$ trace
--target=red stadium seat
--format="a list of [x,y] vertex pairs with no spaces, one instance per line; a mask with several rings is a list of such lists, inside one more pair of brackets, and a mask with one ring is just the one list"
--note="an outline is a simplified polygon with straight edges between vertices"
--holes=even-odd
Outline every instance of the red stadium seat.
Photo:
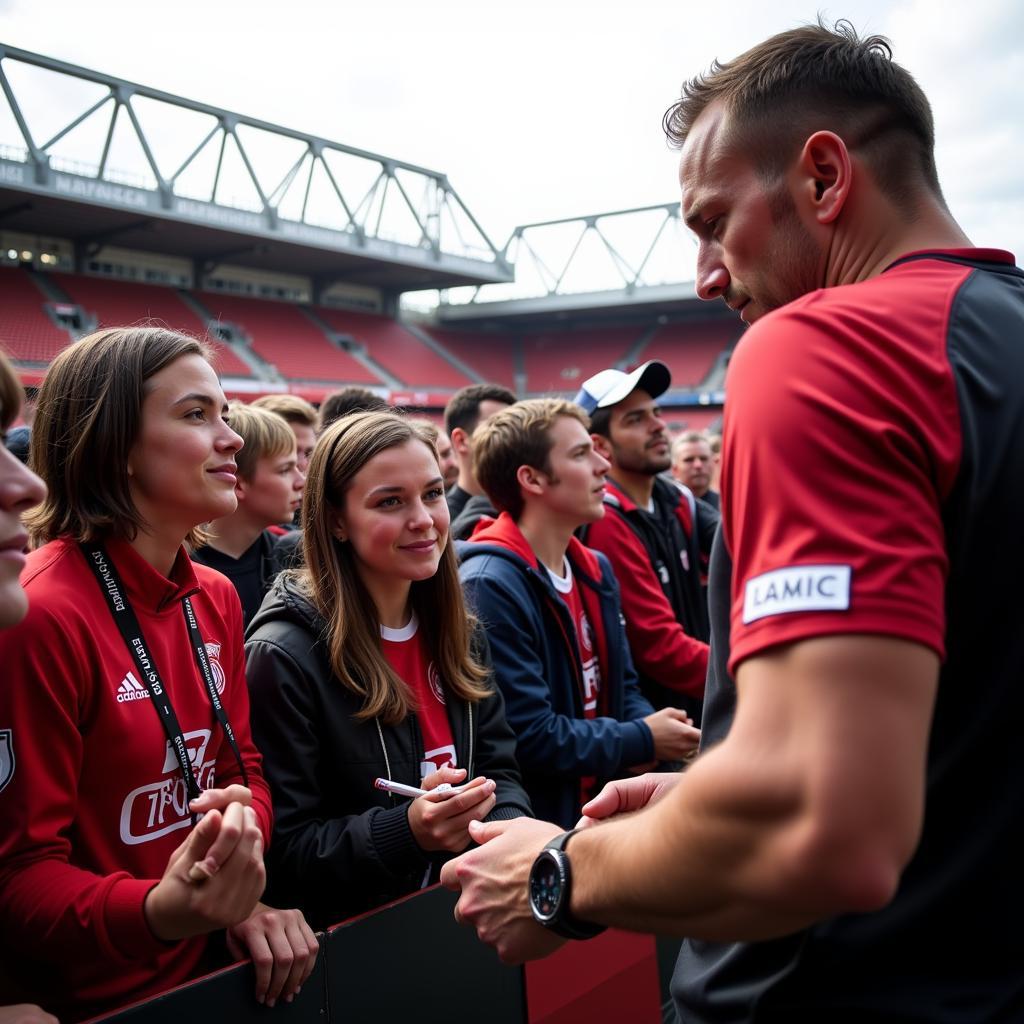
[[603,369],[610,368],[628,356],[631,348],[643,333],[636,325],[625,327],[593,328],[582,327],[574,330],[561,332],[544,332],[525,335],[523,340],[528,392],[533,393],[556,392],[576,392],[585,379]]
[[284,302],[236,296],[215,292],[199,292],[198,298],[214,317],[241,326],[251,339],[253,348],[262,358],[275,366],[285,378],[297,380],[379,385],[383,383],[376,375],[347,353],[332,344],[318,327],[305,316],[298,306]]
[[56,326],[44,310],[46,299],[27,272],[15,267],[2,267],[0,271],[0,344],[10,357],[19,362],[49,363],[71,340],[68,332]]
[[661,326],[637,358],[636,363],[657,359],[668,365],[672,375],[672,388],[677,389],[697,388],[709,374],[721,352],[731,344],[742,329],[740,321],[728,320],[677,322]]
[[405,386],[414,386],[418,388],[446,388],[458,389],[472,382],[469,378],[399,323],[385,316],[318,306],[315,312],[336,331],[348,335],[363,344],[371,357]]
[[[97,327],[123,326],[155,321],[175,330],[201,337],[206,337],[207,326],[171,287],[111,279],[59,273],[52,275],[72,300],[97,319]],[[206,338],[215,352],[218,371],[225,376],[238,377],[252,376],[252,369],[229,347],[212,338]]]
[[430,327],[427,332],[457,358],[479,374],[487,382],[500,384],[513,390],[515,367],[513,355],[514,336],[504,333],[498,334],[475,331],[459,331],[444,328]]

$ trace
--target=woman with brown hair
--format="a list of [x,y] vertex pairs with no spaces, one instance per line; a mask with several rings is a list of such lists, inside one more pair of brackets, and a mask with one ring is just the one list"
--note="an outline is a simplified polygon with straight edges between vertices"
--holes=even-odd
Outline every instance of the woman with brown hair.
[[[485,638],[464,607],[454,552],[448,544],[449,519],[435,445],[423,428],[395,413],[370,412],[343,417],[321,437],[311,459],[303,503],[305,568],[280,578],[250,626],[246,648],[254,732],[274,799],[275,833],[268,869],[270,893],[304,909],[316,925],[329,924],[435,881],[442,859],[469,846],[468,822],[529,815],[499,692],[492,684]],[[377,777],[433,791],[411,800],[375,787]],[[463,782],[472,780],[456,794],[437,789]]]
[[47,498],[25,517],[35,544],[21,577],[31,603],[25,621],[0,635],[5,684],[0,690],[0,723],[7,732],[12,768],[0,788],[0,939],[4,972],[26,995],[74,1021],[184,982],[209,964],[207,934],[226,928],[233,952],[250,951],[257,964],[257,997],[270,1002],[294,992],[314,966],[317,942],[298,911],[273,911],[258,903],[265,881],[261,850],[271,830],[270,799],[249,730],[238,597],[225,577],[191,562],[183,546],[201,538],[200,525],[235,508],[235,454],[242,442],[224,421],[225,399],[204,347],[194,339],[158,327],[101,330],[63,351],[52,364],[40,391],[30,461],[47,485]]

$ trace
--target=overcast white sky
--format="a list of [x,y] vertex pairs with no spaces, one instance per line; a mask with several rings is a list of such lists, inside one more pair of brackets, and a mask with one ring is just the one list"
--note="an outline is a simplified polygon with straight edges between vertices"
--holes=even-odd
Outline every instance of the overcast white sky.
[[[521,0],[509,5],[479,0],[393,0],[376,4],[320,0],[177,0],[173,5],[131,0],[0,0],[0,41],[185,96],[445,172],[496,245],[518,224],[676,200],[675,155],[665,147],[659,120],[685,78],[701,70],[715,57],[729,58],[770,33],[816,18],[818,7],[789,0],[694,3],[649,0]],[[1015,0],[944,3],[940,0],[850,1],[821,8],[827,17],[847,17],[860,29],[889,35],[897,58],[917,76],[930,98],[936,115],[940,174],[949,203],[976,244],[1011,248],[1024,258],[1024,148],[1020,90],[1024,77],[1024,5]]]

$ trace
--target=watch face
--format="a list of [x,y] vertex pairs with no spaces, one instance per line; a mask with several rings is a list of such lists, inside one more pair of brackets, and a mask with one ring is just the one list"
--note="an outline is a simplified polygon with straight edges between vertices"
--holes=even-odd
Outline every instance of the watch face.
[[543,920],[550,919],[556,912],[561,900],[563,889],[563,877],[557,859],[548,853],[539,857],[533,867],[530,878],[530,900],[536,916]]

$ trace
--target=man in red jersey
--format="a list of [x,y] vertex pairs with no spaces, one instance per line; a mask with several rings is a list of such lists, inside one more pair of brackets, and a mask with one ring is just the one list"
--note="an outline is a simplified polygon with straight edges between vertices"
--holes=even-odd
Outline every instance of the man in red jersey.
[[540,822],[475,827],[480,848],[447,865],[443,881],[463,891],[457,911],[513,961],[535,956],[593,922],[687,936],[672,987],[680,1017],[690,1021],[1016,1020],[1024,1016],[1024,975],[1020,972],[1024,793],[1017,750],[1024,705],[1020,522],[1024,520],[1024,276],[1005,251],[974,249],[949,212],[937,181],[932,116],[926,97],[879,37],[862,39],[844,22],[786,31],[686,84],[664,125],[681,152],[682,217],[698,237],[696,292],[704,299],[723,299],[751,325],[728,368],[721,488],[723,519],[711,566],[712,646],[701,755],[687,773],[613,783],[584,809],[586,830],[567,836]]
[[653,359],[627,374],[615,369],[604,370],[585,381],[574,401],[590,414],[590,431],[595,447],[611,465],[604,500],[606,516],[583,527],[582,540],[608,557],[621,588],[626,631],[643,692],[655,707],[678,706],[699,719],[707,671],[709,628],[706,600],[701,577],[719,520],[715,510],[698,502],[694,494],[660,477],[669,466],[669,439],[657,400],[671,385],[668,366]]

